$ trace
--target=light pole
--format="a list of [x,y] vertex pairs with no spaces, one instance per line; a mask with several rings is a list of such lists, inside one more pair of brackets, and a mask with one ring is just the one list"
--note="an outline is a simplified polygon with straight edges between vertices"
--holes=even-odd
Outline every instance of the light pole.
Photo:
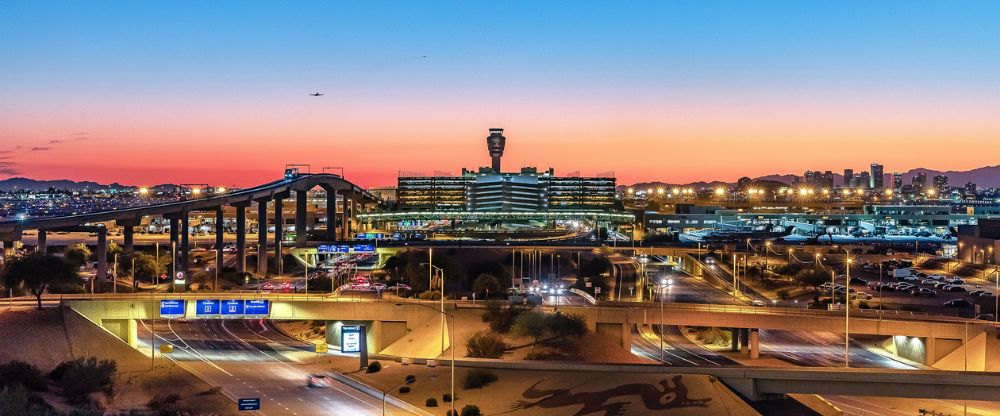
[[670,280],[666,279],[663,279],[659,282],[661,283],[660,288],[660,331],[659,335],[660,343],[660,360],[662,365],[665,361],[664,358],[663,325],[664,319],[663,315],[664,313],[665,291],[670,283]]
[[[455,349],[455,345],[450,345],[451,353],[451,390],[450,394],[451,400],[451,415],[457,415],[454,408],[455,404]],[[455,332],[456,318],[454,315],[444,312],[444,310],[438,311],[432,307],[421,303],[413,303],[416,305],[428,308],[442,314],[443,319],[446,317],[451,319],[451,332],[454,336]],[[401,306],[404,304],[396,303],[395,306]]]
[[407,377],[403,383],[391,389],[381,392],[383,393],[382,400],[382,415],[384,416],[385,412],[386,398],[388,393],[398,389],[403,386],[412,384],[416,381],[416,377]]
[[767,276],[768,270],[769,270],[768,263],[769,255],[768,251],[770,250],[771,243],[770,241],[766,241],[764,245],[764,271],[763,276]]

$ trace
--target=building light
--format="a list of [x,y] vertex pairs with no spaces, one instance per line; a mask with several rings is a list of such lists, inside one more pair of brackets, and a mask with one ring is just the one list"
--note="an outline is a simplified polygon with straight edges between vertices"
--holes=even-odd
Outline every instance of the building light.
[[148,195],[150,190],[149,189],[148,187],[140,187],[139,190],[139,194],[142,195]]

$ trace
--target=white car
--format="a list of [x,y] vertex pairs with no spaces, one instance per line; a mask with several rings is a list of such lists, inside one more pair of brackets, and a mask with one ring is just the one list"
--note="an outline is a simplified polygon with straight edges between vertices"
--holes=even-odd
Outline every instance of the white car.
[[940,274],[931,274],[927,276],[928,279],[939,280],[945,279],[945,276]]

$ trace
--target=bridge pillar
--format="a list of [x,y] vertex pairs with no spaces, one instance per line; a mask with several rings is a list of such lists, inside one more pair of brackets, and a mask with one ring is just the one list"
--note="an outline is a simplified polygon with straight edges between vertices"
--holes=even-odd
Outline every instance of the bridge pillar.
[[332,188],[326,188],[326,223],[327,225],[326,240],[333,241],[337,240],[337,210],[336,208],[337,192]]
[[283,199],[278,197],[273,198],[274,206],[274,222],[275,226],[274,241],[275,265],[277,274],[281,275],[283,271],[282,258],[283,232],[284,232],[283,207]]
[[730,352],[739,352],[740,348],[740,328],[730,328],[731,334],[731,341]]
[[129,225],[121,227],[123,228],[123,250],[125,254],[130,255],[134,252],[134,227]]
[[14,247],[15,241],[13,240],[3,240],[3,254],[5,261],[10,258],[13,254]]
[[296,242],[295,244],[298,249],[306,246],[307,238],[307,195],[308,191],[304,190],[302,191],[296,191],[296,209],[295,216]]
[[[221,268],[223,264],[223,260],[224,230],[224,210],[222,206],[216,207],[215,230],[216,262],[215,266],[218,272],[221,272]],[[220,288],[212,288],[217,290]]]
[[749,330],[745,328],[740,328],[740,352],[743,354],[747,354],[749,349]]
[[236,213],[236,230],[237,270],[241,273],[245,273],[246,243],[246,205],[241,204],[235,205]]
[[345,191],[341,194],[342,200],[342,210],[341,215],[342,219],[340,224],[341,228],[341,240],[345,241],[348,240],[349,234],[350,233],[349,226],[349,193]]
[[261,277],[266,276],[267,272],[267,199],[257,201],[258,215],[257,214],[258,230],[258,249],[257,274]]
[[97,245],[95,254],[97,261],[95,280],[98,282],[104,282],[109,281],[107,277],[107,229],[101,228],[97,233]]
[[756,359],[760,357],[759,334],[759,330],[755,328],[749,330],[749,339],[750,359]]
[[186,280],[189,272],[189,253],[190,249],[189,240],[190,235],[189,222],[189,216],[187,212],[183,212],[180,221],[181,225],[180,234],[181,243],[180,244],[179,254],[180,258],[179,262],[179,266],[180,271],[184,272]]
[[47,254],[47,232],[44,230],[38,230],[37,235],[37,240],[36,251],[42,254]]
[[135,319],[101,319],[100,324],[101,326],[116,336],[124,341],[130,346],[134,348],[138,347],[137,322]]

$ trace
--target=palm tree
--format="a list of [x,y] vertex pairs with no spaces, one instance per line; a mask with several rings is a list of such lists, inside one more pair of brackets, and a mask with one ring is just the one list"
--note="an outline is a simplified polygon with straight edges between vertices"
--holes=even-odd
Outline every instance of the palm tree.
[[30,292],[36,297],[37,307],[41,310],[41,297],[48,287],[54,285],[68,285],[80,282],[78,267],[68,260],[62,257],[50,254],[33,253],[29,255],[12,259],[4,264],[0,272],[0,280],[8,289],[21,288]]

